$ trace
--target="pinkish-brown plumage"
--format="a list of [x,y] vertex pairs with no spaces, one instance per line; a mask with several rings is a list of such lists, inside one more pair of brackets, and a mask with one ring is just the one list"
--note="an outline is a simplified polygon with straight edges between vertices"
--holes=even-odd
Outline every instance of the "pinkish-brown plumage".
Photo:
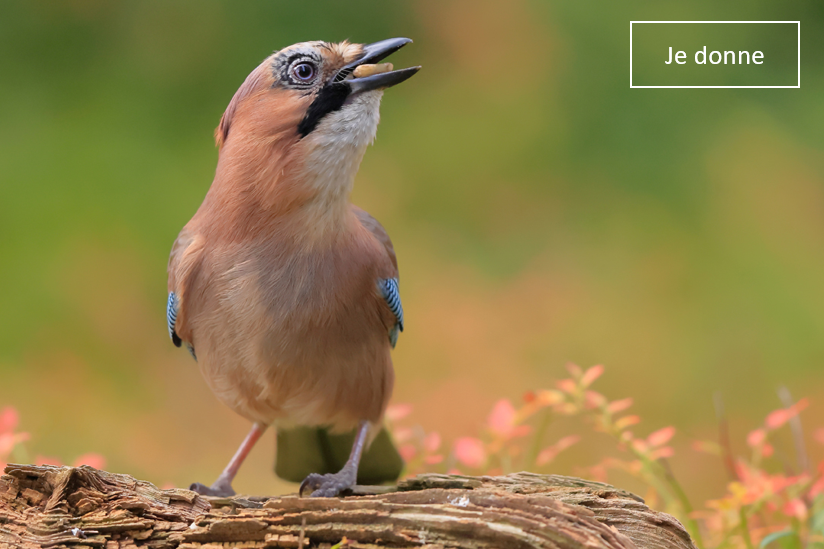
[[[349,93],[341,106],[322,115],[315,128],[302,136],[299,125],[321,107],[341,88],[333,79],[343,67],[369,55],[361,44],[301,43],[274,54],[253,71],[235,95],[216,129],[219,158],[214,180],[200,208],[178,236],[169,259],[169,291],[177,297],[176,316],[170,330],[194,350],[202,374],[217,397],[237,413],[260,425],[279,424],[322,425],[345,431],[366,422],[374,434],[391,395],[394,377],[388,335],[398,321],[378,287],[379,280],[398,278],[395,254],[385,229],[367,213],[350,204],[348,199],[361,158],[376,132],[382,88]],[[292,65],[299,63],[302,55],[317,67],[315,87],[304,86]]]

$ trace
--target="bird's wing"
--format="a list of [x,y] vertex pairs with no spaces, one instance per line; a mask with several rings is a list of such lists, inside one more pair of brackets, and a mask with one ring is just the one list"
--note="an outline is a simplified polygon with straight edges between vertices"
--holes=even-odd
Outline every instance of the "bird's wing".
[[182,342],[180,338],[175,331],[175,326],[179,309],[179,301],[175,292],[171,292],[168,294],[167,309],[167,325],[170,337],[175,346],[180,347]]
[[[168,266],[168,278],[167,325],[170,337],[175,345],[180,347],[183,339],[178,335],[181,333],[180,318],[181,311],[184,306],[186,281],[191,273],[200,249],[200,245],[194,245],[196,240],[188,228],[184,226],[173,245],[170,255]],[[192,348],[188,345],[190,352],[194,354]]]
[[389,277],[378,280],[378,287],[390,311],[394,314],[396,322],[389,332],[390,344],[395,347],[399,334],[404,328],[403,310],[399,290],[399,279],[396,255],[391,240],[383,226],[374,218],[362,209],[352,206],[362,225],[383,245],[395,271]]
[[373,235],[385,248],[395,270],[395,275],[396,279],[398,275],[398,269],[396,255],[391,240],[383,226],[373,217],[362,209],[352,206],[353,211],[358,217],[362,225],[373,234]]
[[389,333],[390,343],[394,349],[398,338],[399,332],[402,332],[404,328],[403,311],[399,290],[397,277],[390,279],[383,279],[379,280],[379,287],[382,295],[391,312],[394,314],[396,321]]

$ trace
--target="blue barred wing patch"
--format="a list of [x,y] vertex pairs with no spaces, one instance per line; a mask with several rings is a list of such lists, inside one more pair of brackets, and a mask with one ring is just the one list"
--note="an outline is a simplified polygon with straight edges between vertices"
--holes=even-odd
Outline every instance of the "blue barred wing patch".
[[398,278],[384,279],[379,280],[379,286],[381,293],[389,308],[396,318],[396,323],[389,333],[390,343],[394,349],[397,342],[399,331],[403,331],[404,327],[404,323],[403,310],[399,291]]
[[168,297],[167,306],[167,324],[170,337],[175,346],[180,347],[181,345],[181,338],[175,333],[175,328],[179,307],[179,300],[174,292],[170,292]]

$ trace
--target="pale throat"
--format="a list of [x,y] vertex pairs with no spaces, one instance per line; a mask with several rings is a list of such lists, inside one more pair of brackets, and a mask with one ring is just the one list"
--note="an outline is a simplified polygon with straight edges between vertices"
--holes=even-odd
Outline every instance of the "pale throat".
[[306,153],[301,178],[315,197],[306,205],[318,222],[334,223],[340,221],[339,217],[347,214],[349,210],[348,204],[355,178],[367,147],[374,141],[379,120],[379,107],[382,91],[365,93],[355,98],[338,111],[328,114],[313,132],[306,139]]

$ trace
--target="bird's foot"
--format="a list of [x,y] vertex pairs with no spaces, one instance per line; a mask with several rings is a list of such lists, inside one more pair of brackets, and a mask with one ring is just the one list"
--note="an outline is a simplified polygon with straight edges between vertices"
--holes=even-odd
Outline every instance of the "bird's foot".
[[230,482],[226,482],[219,479],[210,487],[208,487],[200,483],[194,483],[190,485],[189,489],[201,495],[217,497],[230,497],[236,495],[236,493],[233,489]]
[[332,474],[321,474],[313,473],[307,476],[300,485],[299,494],[302,498],[305,492],[309,492],[311,497],[336,497],[340,495],[344,492],[351,489],[356,483],[357,472],[344,467],[340,472]]

